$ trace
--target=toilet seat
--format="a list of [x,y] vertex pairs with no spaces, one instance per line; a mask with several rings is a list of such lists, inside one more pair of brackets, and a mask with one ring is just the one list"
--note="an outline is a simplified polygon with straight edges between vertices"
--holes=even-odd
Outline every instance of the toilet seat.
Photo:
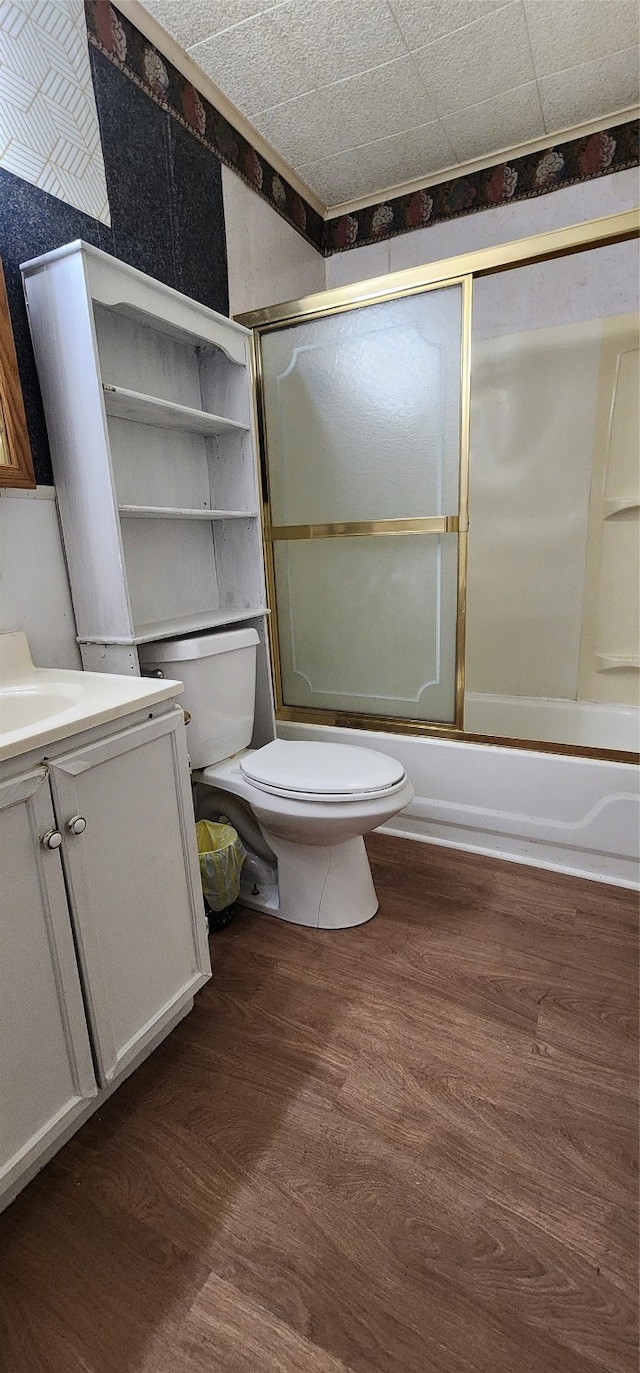
[[361,747],[338,744],[276,740],[240,759],[240,768],[243,775],[254,787],[276,796],[302,801],[333,802],[353,802],[390,796],[403,788],[406,782],[406,774],[401,764],[387,755]]

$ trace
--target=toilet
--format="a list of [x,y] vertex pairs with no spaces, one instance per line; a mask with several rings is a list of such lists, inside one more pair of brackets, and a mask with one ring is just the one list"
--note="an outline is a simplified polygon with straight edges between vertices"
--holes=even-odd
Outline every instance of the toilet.
[[[251,749],[255,699],[257,633],[252,627],[146,644],[139,649],[142,672],[181,679],[185,687],[183,703],[190,716],[186,736],[195,780],[203,787],[213,788],[217,800],[227,798],[231,822],[247,807],[264,843],[254,846],[277,863],[277,894],[268,904],[243,893],[241,900],[291,923],[325,929],[353,927],[374,917],[378,904],[362,835],[389,820],[412,801],[415,792],[401,764],[393,757],[367,748],[331,743],[274,740],[257,749]],[[244,843],[251,850],[251,822]]]

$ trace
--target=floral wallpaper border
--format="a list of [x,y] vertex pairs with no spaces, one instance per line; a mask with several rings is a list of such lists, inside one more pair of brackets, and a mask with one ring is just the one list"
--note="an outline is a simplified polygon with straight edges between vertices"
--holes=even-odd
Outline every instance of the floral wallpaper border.
[[88,40],[222,162],[232,169],[324,257],[494,207],[532,198],[639,164],[638,121],[629,122],[464,175],[330,219],[324,220],[265,159],[130,22],[106,0],[85,0]]
[[150,96],[159,106],[170,114],[218,159],[233,170],[255,191],[260,195],[320,253],[324,252],[324,220],[215,108],[128,19],[106,0],[84,0],[89,42]]
[[555,190],[639,165],[638,120],[569,141],[413,192],[395,197],[324,222],[324,254],[329,255],[491,208],[533,198]]

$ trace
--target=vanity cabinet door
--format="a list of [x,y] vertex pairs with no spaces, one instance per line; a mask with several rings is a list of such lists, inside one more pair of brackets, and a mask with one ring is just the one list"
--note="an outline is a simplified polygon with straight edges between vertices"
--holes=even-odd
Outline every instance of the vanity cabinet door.
[[62,854],[97,1061],[103,1086],[121,1077],[153,1038],[175,1019],[210,975],[206,921],[200,888],[183,712],[178,708],[51,761],[50,776],[58,824],[65,836]]
[[26,1173],[69,1128],[97,1092],[90,1045],[65,889],[59,849],[46,847],[41,840],[53,831],[53,844],[58,843],[46,769],[38,768],[0,785],[0,865],[2,885],[0,921],[0,1198],[9,1199]]

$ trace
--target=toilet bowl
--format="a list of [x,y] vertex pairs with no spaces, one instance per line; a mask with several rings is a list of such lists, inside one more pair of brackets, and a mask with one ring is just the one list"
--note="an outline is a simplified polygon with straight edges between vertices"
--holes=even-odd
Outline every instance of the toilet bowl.
[[[413,798],[413,788],[398,760],[369,748],[328,743],[273,740],[256,750],[248,747],[253,727],[257,633],[251,628],[145,645],[140,654],[143,671],[156,672],[167,669],[185,683],[184,705],[189,712],[188,742],[197,781],[223,795],[236,796],[248,807],[277,863],[278,903],[272,914],[291,923],[328,929],[352,927],[370,920],[379,907],[362,836],[399,813]],[[246,901],[260,909],[260,901]]]
[[226,761],[203,770],[200,781],[241,798],[249,806],[278,862],[279,918],[295,923],[327,929],[353,927],[372,918],[379,907],[362,836],[389,819],[413,800],[413,788],[398,761],[375,751],[352,746],[276,740],[257,750],[247,750]]

